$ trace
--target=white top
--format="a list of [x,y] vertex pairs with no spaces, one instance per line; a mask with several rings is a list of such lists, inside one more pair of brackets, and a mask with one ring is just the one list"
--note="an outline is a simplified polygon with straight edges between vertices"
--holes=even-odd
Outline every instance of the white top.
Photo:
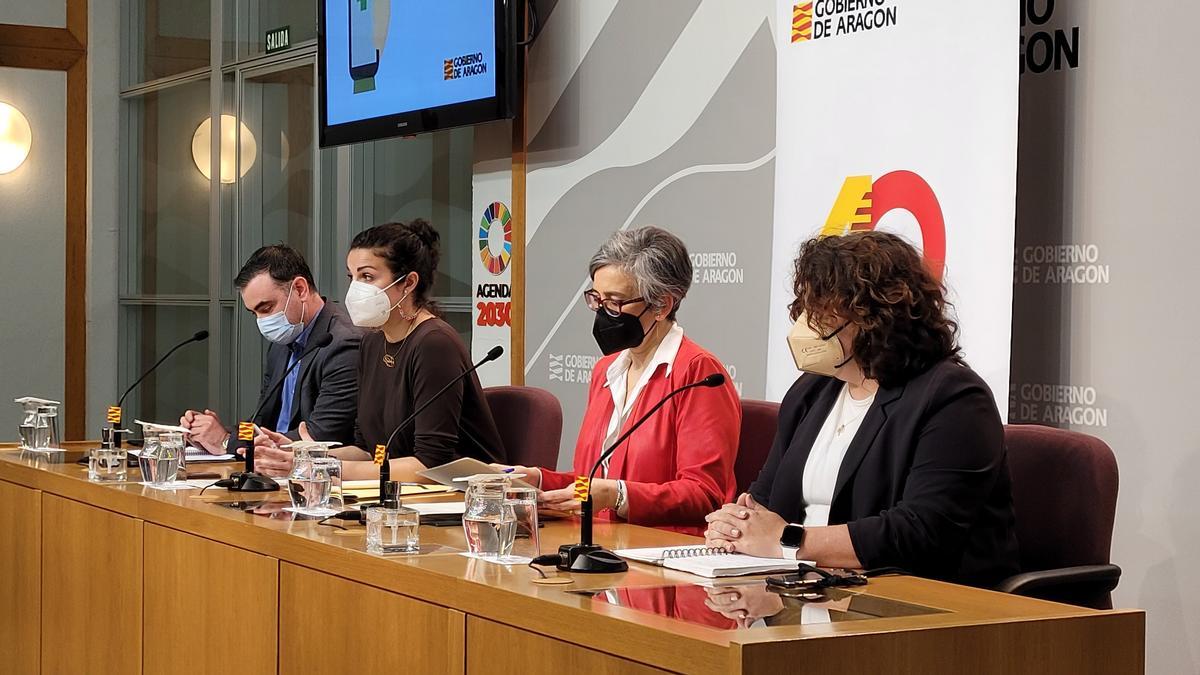
[[808,527],[828,525],[829,515],[838,474],[844,457],[874,399],[874,393],[862,400],[857,400],[850,396],[848,385],[844,385],[837,400],[827,416],[807,458],[802,479],[803,498],[806,505],[805,518],[802,525]]
[[[626,375],[632,363],[628,350],[623,350],[606,371],[606,381],[604,386],[609,389],[614,405],[614,411],[609,423],[601,451],[609,447],[619,437],[623,425],[636,402],[638,396],[660,365],[666,364],[666,375],[670,375],[672,366],[682,342],[684,332],[679,324],[675,323],[666,334],[632,390],[627,392],[627,380]],[[607,458],[602,464],[602,477],[608,478],[609,464]]]

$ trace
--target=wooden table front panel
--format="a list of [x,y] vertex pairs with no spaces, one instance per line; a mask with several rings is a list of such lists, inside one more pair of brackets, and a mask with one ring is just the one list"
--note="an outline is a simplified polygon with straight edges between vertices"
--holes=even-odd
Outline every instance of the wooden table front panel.
[[490,675],[494,673],[520,673],[524,675],[557,675],[586,673],[590,675],[659,675],[670,672],[491,621],[472,616],[467,621],[467,675]]
[[278,560],[153,524],[144,525],[145,566],[144,585],[143,668],[147,675],[162,673],[179,674],[266,675],[276,673],[278,624]]
[[280,570],[279,673],[302,675],[320,673],[409,673],[461,675],[464,671],[465,617],[464,613],[284,562]]
[[1018,621],[995,625],[963,625],[898,632],[832,636],[788,644],[768,642],[738,646],[744,674],[776,674],[803,663],[805,673],[891,673],[897,675],[1001,675],[1005,674],[1042,675],[1086,674],[1091,675],[1134,675],[1144,672],[1144,622],[1141,614],[1127,613],[1100,617]]
[[41,672],[131,675],[141,673],[142,579],[142,521],[48,494],[42,494],[42,570]]
[[41,540],[41,492],[0,480],[0,666],[14,673],[35,673],[39,671],[40,648]]

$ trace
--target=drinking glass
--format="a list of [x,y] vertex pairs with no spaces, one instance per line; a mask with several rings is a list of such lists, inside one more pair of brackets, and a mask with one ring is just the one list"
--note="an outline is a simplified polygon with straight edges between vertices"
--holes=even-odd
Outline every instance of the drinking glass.
[[127,452],[125,448],[102,447],[89,450],[88,465],[88,477],[90,481],[98,482],[119,481],[125,481],[127,477]]
[[314,474],[328,476],[329,482],[329,492],[324,506],[330,510],[341,511],[344,507],[344,500],[342,488],[342,464],[339,458],[328,456],[312,457]]
[[505,503],[512,509],[515,523],[514,541],[511,554],[532,558],[540,556],[539,526],[537,504],[537,490],[531,487],[511,486],[505,491]]
[[415,553],[420,551],[419,536],[419,513],[413,509],[404,507],[396,508],[377,506],[366,509],[367,552],[380,554],[401,553]]

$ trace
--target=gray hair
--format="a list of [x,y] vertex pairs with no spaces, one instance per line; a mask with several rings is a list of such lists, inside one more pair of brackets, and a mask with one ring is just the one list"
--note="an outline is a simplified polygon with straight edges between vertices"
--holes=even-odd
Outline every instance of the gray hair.
[[614,266],[634,277],[639,296],[644,297],[652,308],[661,309],[666,306],[661,300],[667,296],[674,302],[668,319],[674,320],[679,306],[689,290],[693,274],[692,264],[686,246],[678,237],[658,227],[644,227],[616,232],[596,251],[589,264],[589,276],[594,279],[596,272],[603,267]]

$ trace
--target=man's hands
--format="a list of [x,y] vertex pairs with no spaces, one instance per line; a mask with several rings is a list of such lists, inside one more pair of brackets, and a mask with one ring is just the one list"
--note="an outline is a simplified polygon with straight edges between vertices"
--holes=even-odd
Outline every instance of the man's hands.
[[188,409],[180,419],[180,426],[191,431],[190,439],[192,444],[212,454],[222,454],[226,452],[223,443],[229,437],[229,433],[220,420],[216,412],[206,409],[202,412]]

